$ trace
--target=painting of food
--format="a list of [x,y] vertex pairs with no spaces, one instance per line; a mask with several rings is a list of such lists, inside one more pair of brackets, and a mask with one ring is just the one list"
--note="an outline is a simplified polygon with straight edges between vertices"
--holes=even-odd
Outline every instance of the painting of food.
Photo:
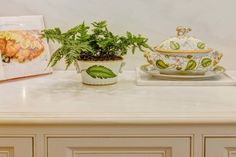
[[47,66],[50,58],[50,52],[48,44],[45,40],[41,38],[41,30],[45,29],[43,17],[44,16],[38,15],[34,16],[20,16],[4,17],[0,17],[0,82],[11,79],[19,78],[23,78],[31,76],[37,76],[43,74],[48,74],[52,72],[52,69]]
[[43,42],[40,38],[39,31],[35,31],[31,30],[33,31],[1,31],[0,34],[0,51],[3,63],[9,63],[13,61],[16,61],[20,63],[24,63],[28,61],[30,61],[36,58],[41,55],[44,50],[44,47]]

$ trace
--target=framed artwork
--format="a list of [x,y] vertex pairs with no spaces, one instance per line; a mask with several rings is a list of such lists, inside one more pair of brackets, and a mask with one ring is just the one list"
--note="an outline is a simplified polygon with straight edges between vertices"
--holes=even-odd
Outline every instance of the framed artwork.
[[45,28],[43,16],[20,16],[16,17],[0,17],[0,81],[31,76],[46,74],[52,73],[52,69],[47,67],[50,58],[50,54],[49,47],[46,41],[40,38],[40,31]]

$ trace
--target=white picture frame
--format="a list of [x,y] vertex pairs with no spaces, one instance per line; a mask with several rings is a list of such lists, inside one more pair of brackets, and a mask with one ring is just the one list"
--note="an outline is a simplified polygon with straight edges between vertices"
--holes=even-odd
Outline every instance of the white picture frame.
[[52,68],[47,66],[50,58],[50,52],[48,43],[44,40],[40,38],[40,32],[45,28],[44,19],[40,14],[35,16],[24,16],[4,17],[0,17],[0,81],[3,81],[12,79],[21,78],[52,73]]

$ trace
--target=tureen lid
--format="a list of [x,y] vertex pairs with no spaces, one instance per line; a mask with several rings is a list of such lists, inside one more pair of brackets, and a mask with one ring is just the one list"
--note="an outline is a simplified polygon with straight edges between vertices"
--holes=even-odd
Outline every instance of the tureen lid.
[[204,53],[209,52],[213,49],[207,47],[207,45],[203,41],[188,35],[189,32],[193,30],[192,29],[188,27],[186,27],[178,26],[176,29],[177,35],[176,37],[172,37],[162,42],[161,43],[160,45],[154,48],[157,52],[170,53]]

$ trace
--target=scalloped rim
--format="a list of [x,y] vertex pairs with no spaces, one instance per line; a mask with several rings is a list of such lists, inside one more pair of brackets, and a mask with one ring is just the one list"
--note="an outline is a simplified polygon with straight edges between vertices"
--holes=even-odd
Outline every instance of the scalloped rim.
[[151,71],[147,69],[148,66],[154,66],[149,64],[145,64],[140,66],[141,71],[142,71],[148,74],[155,76],[168,78],[183,79],[197,79],[210,78],[218,76],[222,74],[227,70],[222,66],[217,65],[215,69],[213,70],[211,70],[207,72],[203,75],[180,75],[176,74],[172,75],[164,74],[160,73],[160,71],[154,67],[153,68],[153,70]]

